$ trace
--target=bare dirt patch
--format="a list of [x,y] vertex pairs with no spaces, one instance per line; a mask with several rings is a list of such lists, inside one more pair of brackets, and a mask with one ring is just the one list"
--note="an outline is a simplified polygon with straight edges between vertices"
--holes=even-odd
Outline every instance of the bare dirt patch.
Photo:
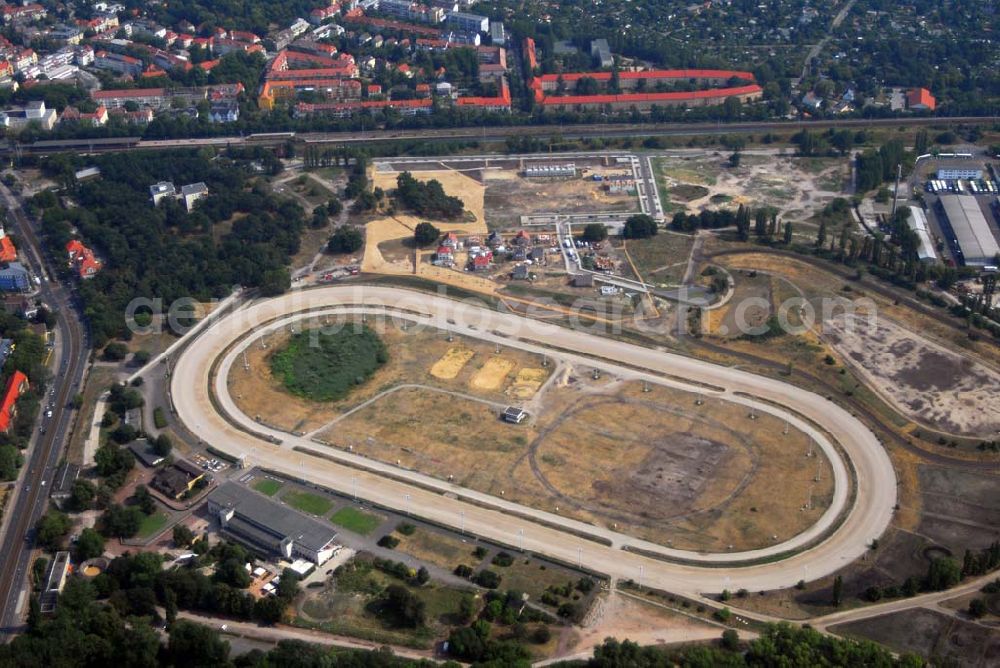
[[[833,494],[828,462],[818,457],[806,435],[791,428],[786,436],[782,422],[765,415],[751,421],[744,408],[728,402],[708,400],[698,407],[692,394],[653,386],[645,393],[632,384],[612,399],[587,397],[566,410],[534,450],[536,471],[561,498],[561,502],[601,519],[606,525],[628,526],[630,533],[685,549],[723,550],[761,547],[804,530],[817,519]],[[781,479],[783,492],[779,497],[768,491],[762,481]]]
[[525,178],[512,170],[489,170],[485,172],[486,193],[485,202],[487,221],[490,227],[499,227],[517,225],[522,215],[554,213],[630,212],[639,210],[636,194],[608,192],[601,181],[595,181],[593,176],[625,175],[632,176],[631,168],[627,165],[615,167],[589,166],[583,174],[574,178],[558,179],[541,179]]
[[648,239],[628,241],[625,248],[629,257],[644,281],[665,286],[680,284],[683,279],[695,236],[669,233],[662,233]]
[[721,154],[660,158],[653,161],[665,210],[683,210],[692,213],[721,206],[734,207],[739,205],[776,207],[784,221],[805,221],[839,194],[848,168],[847,160],[825,159],[801,159],[775,153],[747,152],[743,156],[739,167],[731,168]]
[[835,632],[851,637],[864,638],[884,644],[894,651],[916,653],[920,655],[938,657],[943,665],[982,666],[994,665],[1000,653],[1000,639],[995,630],[982,625],[956,618],[938,611],[926,609],[914,609],[832,627]]
[[654,604],[640,601],[613,591],[597,597],[591,612],[581,625],[578,637],[564,649],[563,655],[574,655],[591,651],[608,637],[625,638],[642,645],[655,645],[703,641],[715,638],[722,634],[718,627],[704,623]]
[[[440,282],[459,286],[479,292],[491,293],[495,288],[493,282],[461,271],[432,266],[427,260],[433,249],[414,253],[405,249],[401,242],[411,238],[418,223],[425,220],[405,213],[375,218],[365,225],[366,241],[362,269],[366,272],[388,274],[415,274]],[[414,172],[414,177],[424,181],[435,179],[441,183],[446,193],[461,198],[468,217],[460,221],[430,221],[443,232],[481,235],[486,233],[483,199],[485,189],[483,185],[469,176],[452,170]],[[373,175],[374,185],[388,191],[396,187],[397,172],[387,171],[375,171]],[[382,249],[386,249],[387,255],[383,255]]]
[[824,335],[833,347],[854,365],[860,373],[894,405],[913,420],[953,434],[980,437],[992,437],[1000,427],[1000,404],[996,400],[1000,387],[1000,374],[960,354],[948,350],[909,332],[883,317],[873,326],[864,318],[843,314],[827,320]]
[[499,356],[495,356],[487,359],[483,365],[472,378],[470,382],[470,386],[475,389],[486,390],[496,390],[502,386],[515,365],[512,361]]

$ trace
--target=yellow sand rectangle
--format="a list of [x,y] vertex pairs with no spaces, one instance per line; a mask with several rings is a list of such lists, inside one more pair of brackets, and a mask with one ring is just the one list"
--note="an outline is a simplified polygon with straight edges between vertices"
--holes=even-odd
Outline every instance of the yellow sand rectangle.
[[446,380],[454,379],[461,371],[464,366],[474,355],[474,351],[466,348],[454,347],[449,349],[440,359],[433,364],[430,370],[431,375],[439,379]]
[[515,365],[514,362],[501,357],[490,357],[486,362],[476,373],[471,380],[471,387],[484,390],[494,390],[499,389]]

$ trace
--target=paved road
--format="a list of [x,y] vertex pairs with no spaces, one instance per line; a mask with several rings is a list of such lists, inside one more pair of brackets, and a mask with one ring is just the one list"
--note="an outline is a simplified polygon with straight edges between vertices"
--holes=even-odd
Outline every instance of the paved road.
[[811,63],[819,54],[831,39],[835,31],[841,24],[855,4],[856,0],[849,0],[833,19],[829,30],[826,36],[818,43],[813,46],[808,53],[804,61],[799,80],[803,80],[807,77]]
[[[46,429],[44,435],[35,430],[14,498],[9,501],[5,512],[9,517],[2,540],[0,556],[0,632],[5,638],[20,625],[20,616],[27,607],[22,591],[30,564],[32,546],[24,538],[47,508],[52,479],[59,462],[74,412],[69,406],[72,395],[76,392],[85,370],[89,341],[74,305],[72,293],[57,282],[43,281],[39,296],[56,311],[58,332],[56,358],[58,367],[53,370],[52,394],[42,401],[43,409],[49,400],[54,402],[52,418],[41,418]],[[24,252],[37,272],[43,265],[41,248],[33,222],[27,218],[19,202],[6,187],[0,185],[0,194],[9,210]]]
[[[830,401],[779,381],[706,363],[451,300],[399,289],[367,286],[339,286],[304,290],[256,303],[228,315],[197,340],[178,358],[171,381],[176,410],[189,429],[220,450],[236,455],[246,454],[253,463],[290,475],[299,476],[343,492],[349,490],[370,501],[395,508],[404,503],[418,515],[490,538],[571,563],[581,562],[612,577],[641,579],[647,584],[690,594],[744,587],[757,590],[785,587],[830,574],[865,553],[868,543],[888,526],[896,499],[896,480],[890,460],[873,434],[864,425]],[[440,327],[541,351],[546,343],[575,353],[547,353],[618,373],[648,378],[657,383],[686,385],[663,377],[690,378],[722,388],[726,399],[787,416],[793,425],[816,434],[821,445],[826,441],[806,420],[821,426],[833,436],[852,460],[858,481],[856,497],[847,517],[835,534],[814,547],[780,562],[746,567],[711,568],[669,563],[616,549],[626,544],[720,565],[732,560],[734,555],[716,554],[703,555],[669,550],[611,532],[481,495],[490,505],[486,508],[471,491],[361,458],[368,469],[392,470],[396,479],[321,459],[295,449],[319,452],[347,461],[354,456],[258,425],[238,411],[226,391],[226,359],[231,364],[250,339],[232,347],[219,366],[213,390],[222,408],[252,429],[279,443],[253,437],[229,423],[214,409],[209,387],[212,363],[246,332],[267,330],[264,324],[278,319],[277,327],[286,326],[285,315],[340,304],[359,304],[427,314],[422,319]],[[833,456],[837,489],[831,509],[816,527],[788,542],[800,546],[823,533],[823,525],[833,523],[836,508],[850,503],[842,461]],[[545,525],[554,517],[561,526],[577,526],[612,542],[609,548]],[[786,546],[756,550],[740,557],[758,557],[778,555]],[[783,413],[773,405],[793,407],[804,419]],[[582,356],[593,355],[611,361],[596,361]],[[402,481],[402,477],[420,482],[421,486]],[[735,393],[745,393],[765,401],[754,400]]]
[[[371,651],[379,649],[384,643],[371,642],[357,639],[283,625],[273,626],[261,626],[251,622],[237,621],[186,611],[178,611],[178,618],[195,622],[220,630],[224,639],[229,640],[235,647],[239,642],[232,643],[234,638],[247,638],[264,642],[272,646],[283,640],[298,640],[315,644],[350,649]],[[428,659],[434,656],[432,652],[415,650],[398,646],[392,646],[393,653],[398,656],[415,659]],[[223,624],[227,630],[221,631]]]

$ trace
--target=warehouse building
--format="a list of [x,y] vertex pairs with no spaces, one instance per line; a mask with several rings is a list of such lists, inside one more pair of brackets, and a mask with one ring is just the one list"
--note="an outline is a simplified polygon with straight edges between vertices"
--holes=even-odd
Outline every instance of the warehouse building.
[[939,200],[939,213],[943,214],[941,218],[943,232],[950,235],[949,239],[960,263],[969,266],[980,266],[993,265],[997,256],[1000,252],[1000,247],[975,197],[968,195],[942,195]]
[[208,499],[208,512],[219,519],[223,534],[254,549],[290,560],[297,556],[321,565],[332,557],[338,546],[334,541],[338,533],[329,525],[276,502],[242,485],[232,482],[227,482],[211,493]]
[[930,262],[937,260],[937,256],[924,212],[919,207],[913,206],[909,206],[909,212],[908,225],[916,234],[919,240],[919,245],[917,251],[918,257],[921,261]]

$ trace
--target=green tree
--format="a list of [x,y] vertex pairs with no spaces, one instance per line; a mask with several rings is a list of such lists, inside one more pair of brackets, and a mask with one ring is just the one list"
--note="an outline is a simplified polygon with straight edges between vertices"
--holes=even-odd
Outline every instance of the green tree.
[[101,556],[104,552],[105,544],[104,538],[97,531],[89,527],[85,527],[81,532],[75,545],[76,558],[78,562],[84,561]]
[[783,241],[784,245],[791,245],[793,238],[793,226],[791,222],[786,222],[784,226]]
[[282,573],[280,581],[277,587],[276,593],[278,597],[287,603],[289,603],[297,596],[301,589],[299,585],[301,577],[297,572],[289,568],[285,568]]
[[582,235],[582,240],[589,242],[600,242],[604,240],[609,236],[605,225],[600,223],[589,223],[584,227]]
[[263,279],[260,286],[261,292],[264,296],[276,296],[284,293],[291,287],[291,279],[290,274],[287,268],[282,267],[280,268],[271,269],[263,273]]
[[221,562],[218,566],[215,573],[215,579],[238,589],[244,589],[250,585],[251,579],[244,566],[245,562],[243,558],[229,558]]
[[27,619],[27,627],[29,634],[36,634],[40,631],[43,618],[42,616],[40,602],[38,596],[31,594],[29,601],[29,609]]
[[842,604],[843,592],[843,581],[842,576],[838,575],[834,579],[832,591],[832,598],[831,602],[833,606],[838,607]]
[[987,606],[985,602],[982,598],[975,598],[970,601],[968,608],[968,612],[971,617],[975,619],[983,618],[987,612]]
[[13,444],[5,443],[0,446],[0,480],[7,481],[16,480],[21,459],[21,456],[17,448]]
[[96,498],[97,491],[95,485],[88,480],[79,478],[73,482],[70,495],[66,502],[68,509],[77,512],[81,512],[90,508],[93,504]]
[[402,172],[397,178],[397,187],[395,194],[400,203],[407,209],[413,211],[416,215],[449,220],[456,219],[462,215],[464,208],[464,204],[461,199],[446,194],[440,182],[433,179],[423,182],[416,179],[408,172]]
[[123,361],[128,353],[128,348],[124,343],[118,342],[111,342],[106,345],[102,354],[103,359],[107,361]]
[[817,234],[816,241],[815,243],[816,247],[821,249],[825,246],[827,231],[826,222],[825,220],[821,220]]
[[440,236],[440,231],[432,224],[428,222],[421,222],[415,227],[414,236],[414,240],[417,245],[421,247],[427,246],[436,242]]
[[131,470],[134,465],[134,457],[130,451],[124,448],[111,444],[107,444],[99,448],[95,453],[95,461],[97,473],[104,478],[118,473],[126,473]]
[[211,667],[227,665],[230,647],[228,642],[222,640],[215,630],[205,626],[184,620],[179,620],[171,627],[166,652],[173,666]]
[[635,214],[626,219],[623,230],[623,237],[627,239],[639,239],[648,238],[656,235],[658,231],[656,221],[650,216],[646,214]]
[[264,625],[273,625],[281,622],[284,614],[285,605],[284,600],[274,596],[267,596],[256,601],[254,605],[254,618]]
[[933,591],[940,591],[956,585],[961,581],[961,566],[957,560],[947,557],[933,559],[929,567],[926,582],[927,588]]
[[132,499],[135,504],[141,511],[145,515],[152,515],[156,510],[156,502],[144,484],[140,484],[135,487]]
[[64,539],[72,526],[72,522],[66,514],[58,511],[50,510],[40,518],[36,527],[36,544],[51,551],[61,548]]
[[156,454],[162,457],[166,457],[171,454],[173,445],[169,436],[165,433],[160,433],[153,443],[153,449]]
[[397,584],[390,584],[386,589],[383,596],[383,605],[399,626],[418,628],[424,626],[426,622],[426,603],[404,586]]
[[755,213],[754,233],[759,238],[763,238],[767,235],[767,230],[768,217],[766,209],[758,209]]
[[173,527],[172,538],[174,545],[182,548],[191,545],[195,538],[193,531],[186,524],[178,524]]
[[179,609],[178,608],[177,596],[173,589],[169,588],[165,588],[163,596],[165,613],[165,618],[168,628],[172,628],[172,627],[176,621]]
[[364,243],[364,238],[361,232],[354,226],[345,225],[337,228],[329,240],[327,248],[330,253],[339,254],[347,254],[354,253],[361,249]]
[[138,533],[143,517],[143,512],[137,507],[133,506],[125,507],[113,503],[102,515],[100,525],[101,532],[105,535],[120,538],[129,538],[134,536]]

